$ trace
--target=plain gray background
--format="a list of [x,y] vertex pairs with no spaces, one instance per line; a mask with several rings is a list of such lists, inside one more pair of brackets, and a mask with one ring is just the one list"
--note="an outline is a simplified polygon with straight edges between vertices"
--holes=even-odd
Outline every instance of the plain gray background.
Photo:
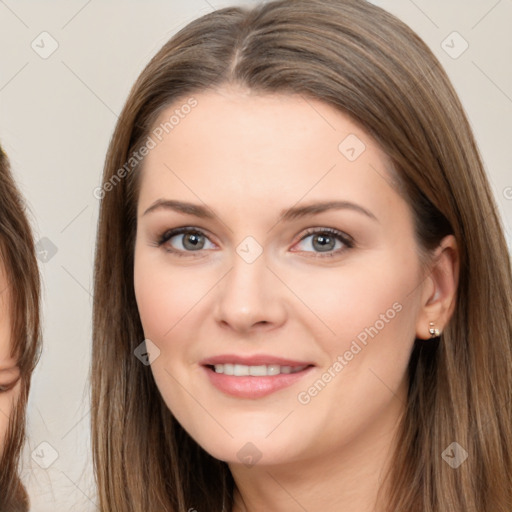
[[[109,139],[130,87],[148,60],[175,32],[196,17],[228,4],[253,5],[257,2],[221,2],[210,0],[126,1],[74,0],[45,2],[0,0],[0,140],[9,156],[16,179],[29,204],[37,240],[41,240],[40,266],[44,283],[44,353],[35,374],[29,408],[29,442],[25,450],[23,475],[32,496],[32,512],[79,511],[96,510],[90,458],[88,384],[91,338],[92,274],[96,224],[99,204],[92,191],[98,186]],[[472,124],[504,222],[510,247],[512,228],[512,32],[512,0],[433,1],[421,0],[374,1],[408,23],[431,47],[451,77]]]

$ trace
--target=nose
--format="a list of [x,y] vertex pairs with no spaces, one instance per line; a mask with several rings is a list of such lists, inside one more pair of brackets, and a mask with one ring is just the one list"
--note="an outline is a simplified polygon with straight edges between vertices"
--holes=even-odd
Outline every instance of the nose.
[[215,320],[224,328],[228,327],[239,333],[247,333],[254,330],[263,331],[271,330],[282,325],[286,319],[286,309],[284,289],[284,285],[268,267],[264,253],[250,264],[237,254],[234,255],[232,268],[217,286],[217,294],[215,298]]

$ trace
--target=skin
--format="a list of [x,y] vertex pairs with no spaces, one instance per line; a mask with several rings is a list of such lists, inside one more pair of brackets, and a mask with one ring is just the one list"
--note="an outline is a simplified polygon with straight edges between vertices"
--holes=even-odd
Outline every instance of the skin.
[[21,386],[20,378],[20,372],[16,360],[12,357],[11,350],[11,327],[9,290],[5,270],[0,263],[0,455],[2,454],[10,417],[13,412],[14,406],[19,398]]
[[[229,464],[237,486],[235,510],[303,511],[308,510],[359,512],[374,510],[379,485],[386,472],[398,421],[403,413],[407,387],[406,370],[415,336],[428,340],[430,320],[442,330],[452,313],[458,267],[454,237],[444,238],[427,273],[421,263],[409,206],[392,186],[390,163],[371,138],[346,116],[317,100],[281,95],[259,95],[234,87],[194,94],[199,105],[147,155],[141,177],[134,268],[135,292],[145,336],[161,350],[151,367],[162,397],[179,422],[206,451]],[[263,398],[249,399],[227,396],[211,385],[199,361],[218,354],[268,354],[314,363],[313,369],[300,381]],[[297,397],[320,379],[366,327],[372,326],[395,304],[401,310],[305,405]],[[349,201],[371,212],[372,217],[354,209],[337,209],[290,220],[279,220],[282,209],[328,200]],[[336,240],[329,257],[318,250],[317,237],[304,233],[309,229],[333,228],[351,236],[356,244],[351,248]],[[216,216],[211,220],[161,207],[145,212],[161,199],[174,199],[207,206]],[[206,236],[202,250],[186,249],[183,235],[177,235],[159,247],[157,243],[162,232],[185,226],[201,230]],[[350,133],[365,143],[366,150],[352,163],[337,148]],[[235,250],[248,235],[255,239],[264,252],[250,265]],[[250,441],[249,455],[262,455],[255,465],[243,464],[238,452]],[[177,103],[164,112],[157,125],[171,115]],[[168,252],[173,248],[184,255]]]

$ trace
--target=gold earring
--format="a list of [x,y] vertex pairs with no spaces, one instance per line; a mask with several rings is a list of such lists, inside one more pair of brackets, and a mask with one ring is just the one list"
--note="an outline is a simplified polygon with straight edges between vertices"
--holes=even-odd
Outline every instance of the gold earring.
[[441,333],[440,330],[434,327],[434,323],[430,321],[429,326],[429,331],[431,338],[434,338],[439,337]]

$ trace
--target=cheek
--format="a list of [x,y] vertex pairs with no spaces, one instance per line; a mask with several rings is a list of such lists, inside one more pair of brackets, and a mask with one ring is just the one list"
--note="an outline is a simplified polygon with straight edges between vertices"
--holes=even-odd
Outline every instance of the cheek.
[[368,262],[363,257],[351,266],[349,271],[330,272],[323,277],[318,273],[307,282],[303,282],[300,291],[314,307],[317,314],[333,333],[326,333],[325,327],[316,329],[316,337],[326,356],[322,373],[303,386],[299,401],[309,409],[331,418],[338,417],[345,420],[355,411],[359,411],[352,419],[356,422],[363,418],[369,419],[389,405],[389,400],[402,389],[415,333],[415,322],[419,306],[419,282],[420,270],[415,253],[404,250],[403,255],[398,252],[382,254]]
[[151,369],[156,384],[165,403],[180,423],[186,424],[191,412],[190,396],[185,390],[193,389],[188,363],[191,337],[192,328],[189,322],[193,323],[197,311],[194,307],[211,286],[207,274],[200,280],[194,270],[167,265],[162,259],[156,258],[152,261],[152,257],[142,253],[139,258],[136,254],[134,273],[134,287],[139,314],[145,338],[150,340],[159,348],[159,356],[152,361]]
[[[338,272],[316,273],[296,281],[297,293],[322,321],[308,314],[313,319],[308,325],[324,355],[322,371],[303,385],[297,400],[310,411],[314,410],[317,417],[324,414],[327,419],[342,416],[345,421],[356,410],[361,417],[371,418],[389,404],[389,400],[403,387],[415,333],[415,322],[419,307],[418,294],[414,290],[419,278],[419,267],[411,263],[415,261],[411,253],[407,266],[401,256],[394,254],[383,254],[369,262],[362,258],[348,269],[340,268]],[[356,415],[351,419],[355,422],[360,420]]]
[[158,347],[158,355],[150,366],[157,386],[164,400],[176,416],[180,418],[180,408],[188,403],[186,389],[191,389],[197,371],[202,370],[192,363],[198,340],[202,338],[198,333],[202,325],[208,320],[207,315],[211,309],[208,305],[208,291],[218,279],[217,273],[210,268],[183,264],[170,264],[165,255],[143,250],[135,257],[134,276],[134,285],[137,304],[145,339],[150,340]]
[[146,338],[163,341],[174,327],[187,313],[205,292],[198,284],[206,281],[193,276],[193,271],[188,272],[184,269],[174,268],[161,262],[146,262],[141,258],[135,263],[134,280],[135,294],[140,317]]
[[318,269],[299,275],[291,273],[284,275],[284,279],[294,283],[294,291],[309,311],[305,311],[304,321],[314,328],[317,339],[323,339],[326,351],[331,355],[349,349],[352,341],[357,339],[362,345],[374,338],[392,338],[399,332],[413,335],[415,324],[414,320],[417,312],[416,298],[413,292],[419,277],[419,268],[413,264],[413,255],[405,263],[404,258],[388,253],[366,258],[358,257],[349,265],[333,269]]

